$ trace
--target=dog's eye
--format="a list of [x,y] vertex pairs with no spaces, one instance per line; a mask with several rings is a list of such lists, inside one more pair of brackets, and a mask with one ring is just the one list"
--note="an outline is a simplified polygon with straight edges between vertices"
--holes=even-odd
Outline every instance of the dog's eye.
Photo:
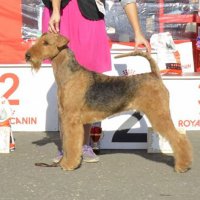
[[46,41],[43,41],[43,45],[46,46],[50,44]]

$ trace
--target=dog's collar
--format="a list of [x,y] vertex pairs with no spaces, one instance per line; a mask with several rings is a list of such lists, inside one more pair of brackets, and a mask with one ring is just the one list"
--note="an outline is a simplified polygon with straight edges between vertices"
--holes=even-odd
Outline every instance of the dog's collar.
[[67,45],[66,45],[62,47],[58,47],[59,52],[54,56],[52,57],[51,58],[52,61],[56,56],[57,58],[57,56],[63,49],[67,49]]

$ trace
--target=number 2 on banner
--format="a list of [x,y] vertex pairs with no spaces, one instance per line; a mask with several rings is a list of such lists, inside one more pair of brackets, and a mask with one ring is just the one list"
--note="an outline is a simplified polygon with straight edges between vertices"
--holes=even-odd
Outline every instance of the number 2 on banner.
[[4,92],[6,93],[2,95],[6,98],[7,98],[11,106],[12,105],[19,105],[19,100],[17,99],[9,99],[10,96],[15,92],[19,85],[19,80],[17,76],[18,75],[16,75],[12,73],[7,73],[0,76],[0,82],[4,83],[6,80],[7,79],[12,79],[13,82],[11,86],[7,91],[8,92]]

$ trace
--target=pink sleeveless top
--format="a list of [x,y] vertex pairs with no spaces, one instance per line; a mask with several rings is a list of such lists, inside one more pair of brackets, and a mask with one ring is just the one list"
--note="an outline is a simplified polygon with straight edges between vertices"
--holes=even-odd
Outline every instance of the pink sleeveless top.
[[[74,53],[77,60],[81,65],[90,70],[100,73],[111,70],[111,62],[110,49],[108,37],[106,33],[105,21],[103,19],[96,21],[88,20],[82,16],[78,7],[77,0],[71,0],[65,8],[61,12],[60,30],[60,34],[66,36],[70,41],[68,46]],[[46,6],[43,11],[42,30],[44,32],[48,32],[48,23],[51,15],[51,11]]]

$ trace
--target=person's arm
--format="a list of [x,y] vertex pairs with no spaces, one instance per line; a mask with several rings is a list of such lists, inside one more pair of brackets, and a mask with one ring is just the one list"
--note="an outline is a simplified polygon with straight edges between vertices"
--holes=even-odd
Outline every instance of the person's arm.
[[134,31],[135,35],[135,48],[137,49],[139,45],[144,45],[149,53],[151,52],[151,48],[149,43],[145,38],[142,32],[139,21],[138,15],[138,11],[136,3],[136,0],[121,0],[121,3],[123,7],[131,25]]
[[60,12],[61,0],[51,0],[52,2],[53,11],[51,17],[49,21],[49,29],[48,27],[49,32],[58,33],[59,31],[60,16]]

